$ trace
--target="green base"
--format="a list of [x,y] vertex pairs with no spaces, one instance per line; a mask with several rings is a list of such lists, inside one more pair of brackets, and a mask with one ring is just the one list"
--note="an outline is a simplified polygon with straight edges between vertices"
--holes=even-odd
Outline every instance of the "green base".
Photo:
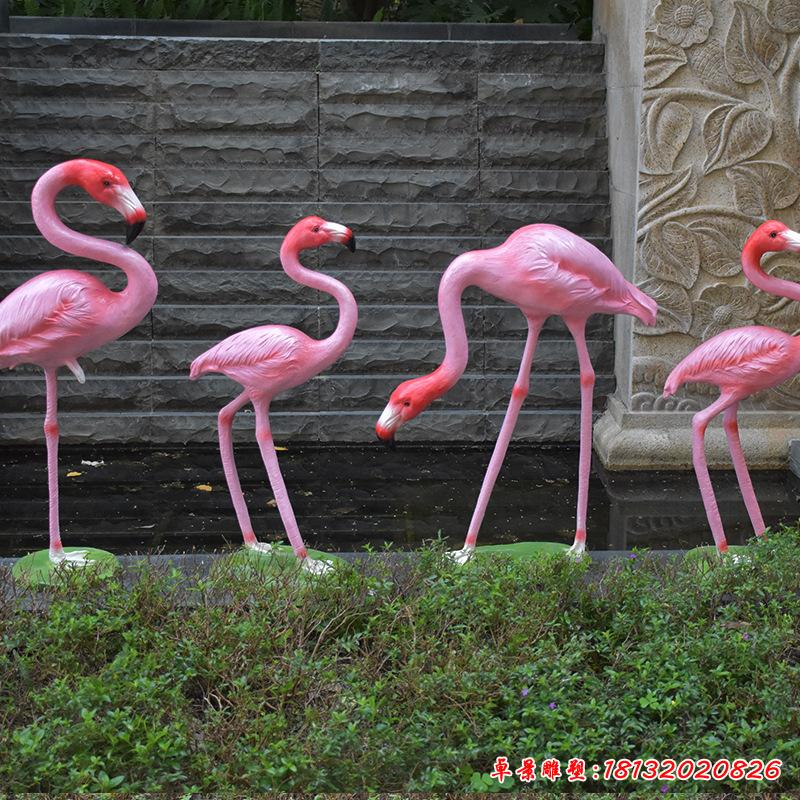
[[65,574],[74,570],[85,570],[90,569],[96,574],[103,578],[111,577],[120,567],[117,557],[106,551],[94,548],[67,547],[63,549],[67,553],[79,551],[85,551],[90,564],[79,567],[68,563],[54,564],[50,559],[48,550],[42,550],[31,553],[18,560],[12,569],[12,575],[17,581],[33,586],[43,586],[51,584],[54,580]]
[[[300,568],[300,561],[295,555],[291,546],[283,544],[274,544],[272,552],[264,553],[242,547],[230,555],[219,560],[215,570],[229,570],[234,573],[247,574],[256,574],[260,576],[283,575],[295,572],[301,577],[310,578],[319,577]],[[316,560],[321,560],[336,563],[344,563],[342,559],[335,555],[311,549],[307,549],[308,556]]]
[[729,546],[728,550],[724,555],[720,555],[716,546],[705,546],[693,548],[686,552],[684,559],[687,563],[695,564],[706,570],[716,565],[723,563],[733,555],[739,556],[746,559],[751,551],[749,546],[735,546]]
[[570,547],[562,543],[552,542],[526,542],[479,546],[475,549],[475,556],[480,556],[486,554],[508,556],[517,559],[529,559],[541,557],[542,555],[565,554],[569,551]]

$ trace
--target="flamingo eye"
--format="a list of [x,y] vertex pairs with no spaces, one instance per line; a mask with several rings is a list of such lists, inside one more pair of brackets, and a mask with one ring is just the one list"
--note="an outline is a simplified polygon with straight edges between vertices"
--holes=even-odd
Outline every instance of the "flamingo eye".
[[776,238],[777,234],[777,232],[775,231],[773,231],[769,234],[770,238]]
[[104,187],[110,187],[111,185],[111,181],[107,179],[104,179],[103,182],[102,181]]
[[314,233],[318,233],[320,229],[321,228],[317,225],[318,226],[314,226],[312,230],[313,230]]
[[405,400],[403,403],[404,408],[405,407],[409,407],[411,405],[411,401],[410,400]]

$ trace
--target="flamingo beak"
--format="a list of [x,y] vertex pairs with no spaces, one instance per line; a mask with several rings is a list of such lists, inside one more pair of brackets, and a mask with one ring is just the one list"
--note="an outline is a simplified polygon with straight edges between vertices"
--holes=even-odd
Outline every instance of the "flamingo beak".
[[343,225],[335,223],[327,223],[325,229],[330,234],[332,239],[346,246],[351,252],[355,252],[356,248],[356,239],[351,229]]
[[136,239],[143,229],[145,222],[142,220],[126,224],[126,244],[129,245]]
[[141,232],[144,226],[146,219],[146,212],[140,201],[129,185],[118,189],[117,196],[116,209],[124,216],[126,223],[126,244],[130,245],[138,236]]
[[396,446],[395,439],[395,432],[401,423],[400,410],[390,402],[384,410],[376,425],[376,433],[380,441],[384,442],[387,448],[394,450]]
[[785,241],[788,249],[794,252],[800,252],[800,233],[789,229],[782,231],[781,235]]

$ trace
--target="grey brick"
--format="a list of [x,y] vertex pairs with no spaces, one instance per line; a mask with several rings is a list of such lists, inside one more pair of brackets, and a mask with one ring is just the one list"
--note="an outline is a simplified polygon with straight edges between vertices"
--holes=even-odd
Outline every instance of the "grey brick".
[[193,167],[254,167],[259,168],[282,167],[293,167],[305,168],[316,162],[317,138],[311,134],[253,131],[203,132],[159,132],[157,147],[157,164],[158,168]]
[[310,169],[231,169],[195,168],[171,169],[166,167],[157,172],[156,179],[159,195],[172,201],[185,200],[206,202],[221,201],[249,202],[268,201],[304,201],[317,196],[316,172]]
[[25,98],[31,102],[50,102],[57,112],[71,113],[70,103],[85,103],[91,112],[92,104],[107,102],[126,102],[148,104],[154,100],[154,82],[153,73],[126,69],[55,69],[51,68],[23,69],[0,69],[0,97]]
[[476,68],[478,45],[473,42],[454,41],[348,40],[321,40],[320,45],[320,68],[322,72],[342,71],[363,73],[381,71],[406,73],[413,72],[440,72],[463,73],[473,72]]
[[387,166],[366,168],[355,167],[324,169],[320,175],[320,197],[322,201],[385,202],[423,202],[456,201],[467,202],[475,198],[479,184],[478,171],[474,169],[468,170],[444,169],[440,170],[414,169],[397,170]]
[[577,202],[606,204],[608,197],[608,172],[596,170],[508,170],[486,169],[481,171],[481,199],[490,200],[530,202],[539,203],[549,200],[557,202]]
[[[72,376],[63,375],[59,381],[58,406],[66,412],[75,411],[112,410],[127,411],[137,410],[150,411],[152,381],[143,380],[138,376],[133,378],[93,376],[82,385]],[[40,376],[31,375],[4,379],[0,384],[0,412],[18,412],[26,411],[43,413],[45,402],[45,383]]]
[[153,38],[143,38],[48,35],[0,35],[0,66],[36,68],[46,64],[52,69],[76,67],[92,69],[109,68],[120,69],[150,69],[156,67],[156,44]]
[[237,270],[251,269],[262,270],[280,270],[279,251],[284,236],[219,237],[187,236],[159,236],[154,239],[154,260],[159,270],[172,269],[206,269]]
[[114,159],[123,162],[152,163],[155,151],[153,139],[146,136],[123,134],[112,135],[87,131],[38,131],[40,132],[12,133],[0,132],[0,166],[35,166],[45,170],[62,161],[78,157],[108,161],[111,153]]
[[480,72],[520,73],[573,74],[587,73],[594,74],[602,74],[604,67],[604,49],[602,43],[572,42],[563,41],[555,42],[495,42],[483,41],[478,44],[478,68]]
[[315,69],[319,61],[319,43],[311,40],[276,39],[272,40],[237,38],[230,39],[166,37],[158,40],[158,67],[165,70],[180,69],[200,70],[204,69],[245,71],[252,70],[281,71],[297,71],[307,69]]
[[166,304],[200,305],[204,303],[237,305],[263,302],[267,314],[270,306],[276,304],[315,305],[320,302],[320,294],[314,290],[296,283],[283,273],[275,271],[229,270],[164,271],[159,277],[159,303]]

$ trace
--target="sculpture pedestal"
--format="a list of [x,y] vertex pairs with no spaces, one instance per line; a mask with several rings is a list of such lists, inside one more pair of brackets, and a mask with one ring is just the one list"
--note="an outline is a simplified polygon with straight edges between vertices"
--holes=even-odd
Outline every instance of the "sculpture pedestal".
[[[611,397],[606,411],[594,426],[594,447],[605,469],[616,471],[633,470],[680,470],[692,468],[692,448],[691,425],[693,412],[636,412],[629,410],[617,397]],[[789,440],[799,432],[800,420],[797,413],[770,411],[744,411],[739,414],[740,434],[748,465],[752,469],[786,469],[789,454]],[[710,469],[732,469],[726,436],[719,419],[709,427],[705,439],[708,464]],[[800,451],[796,459],[800,463]]]

